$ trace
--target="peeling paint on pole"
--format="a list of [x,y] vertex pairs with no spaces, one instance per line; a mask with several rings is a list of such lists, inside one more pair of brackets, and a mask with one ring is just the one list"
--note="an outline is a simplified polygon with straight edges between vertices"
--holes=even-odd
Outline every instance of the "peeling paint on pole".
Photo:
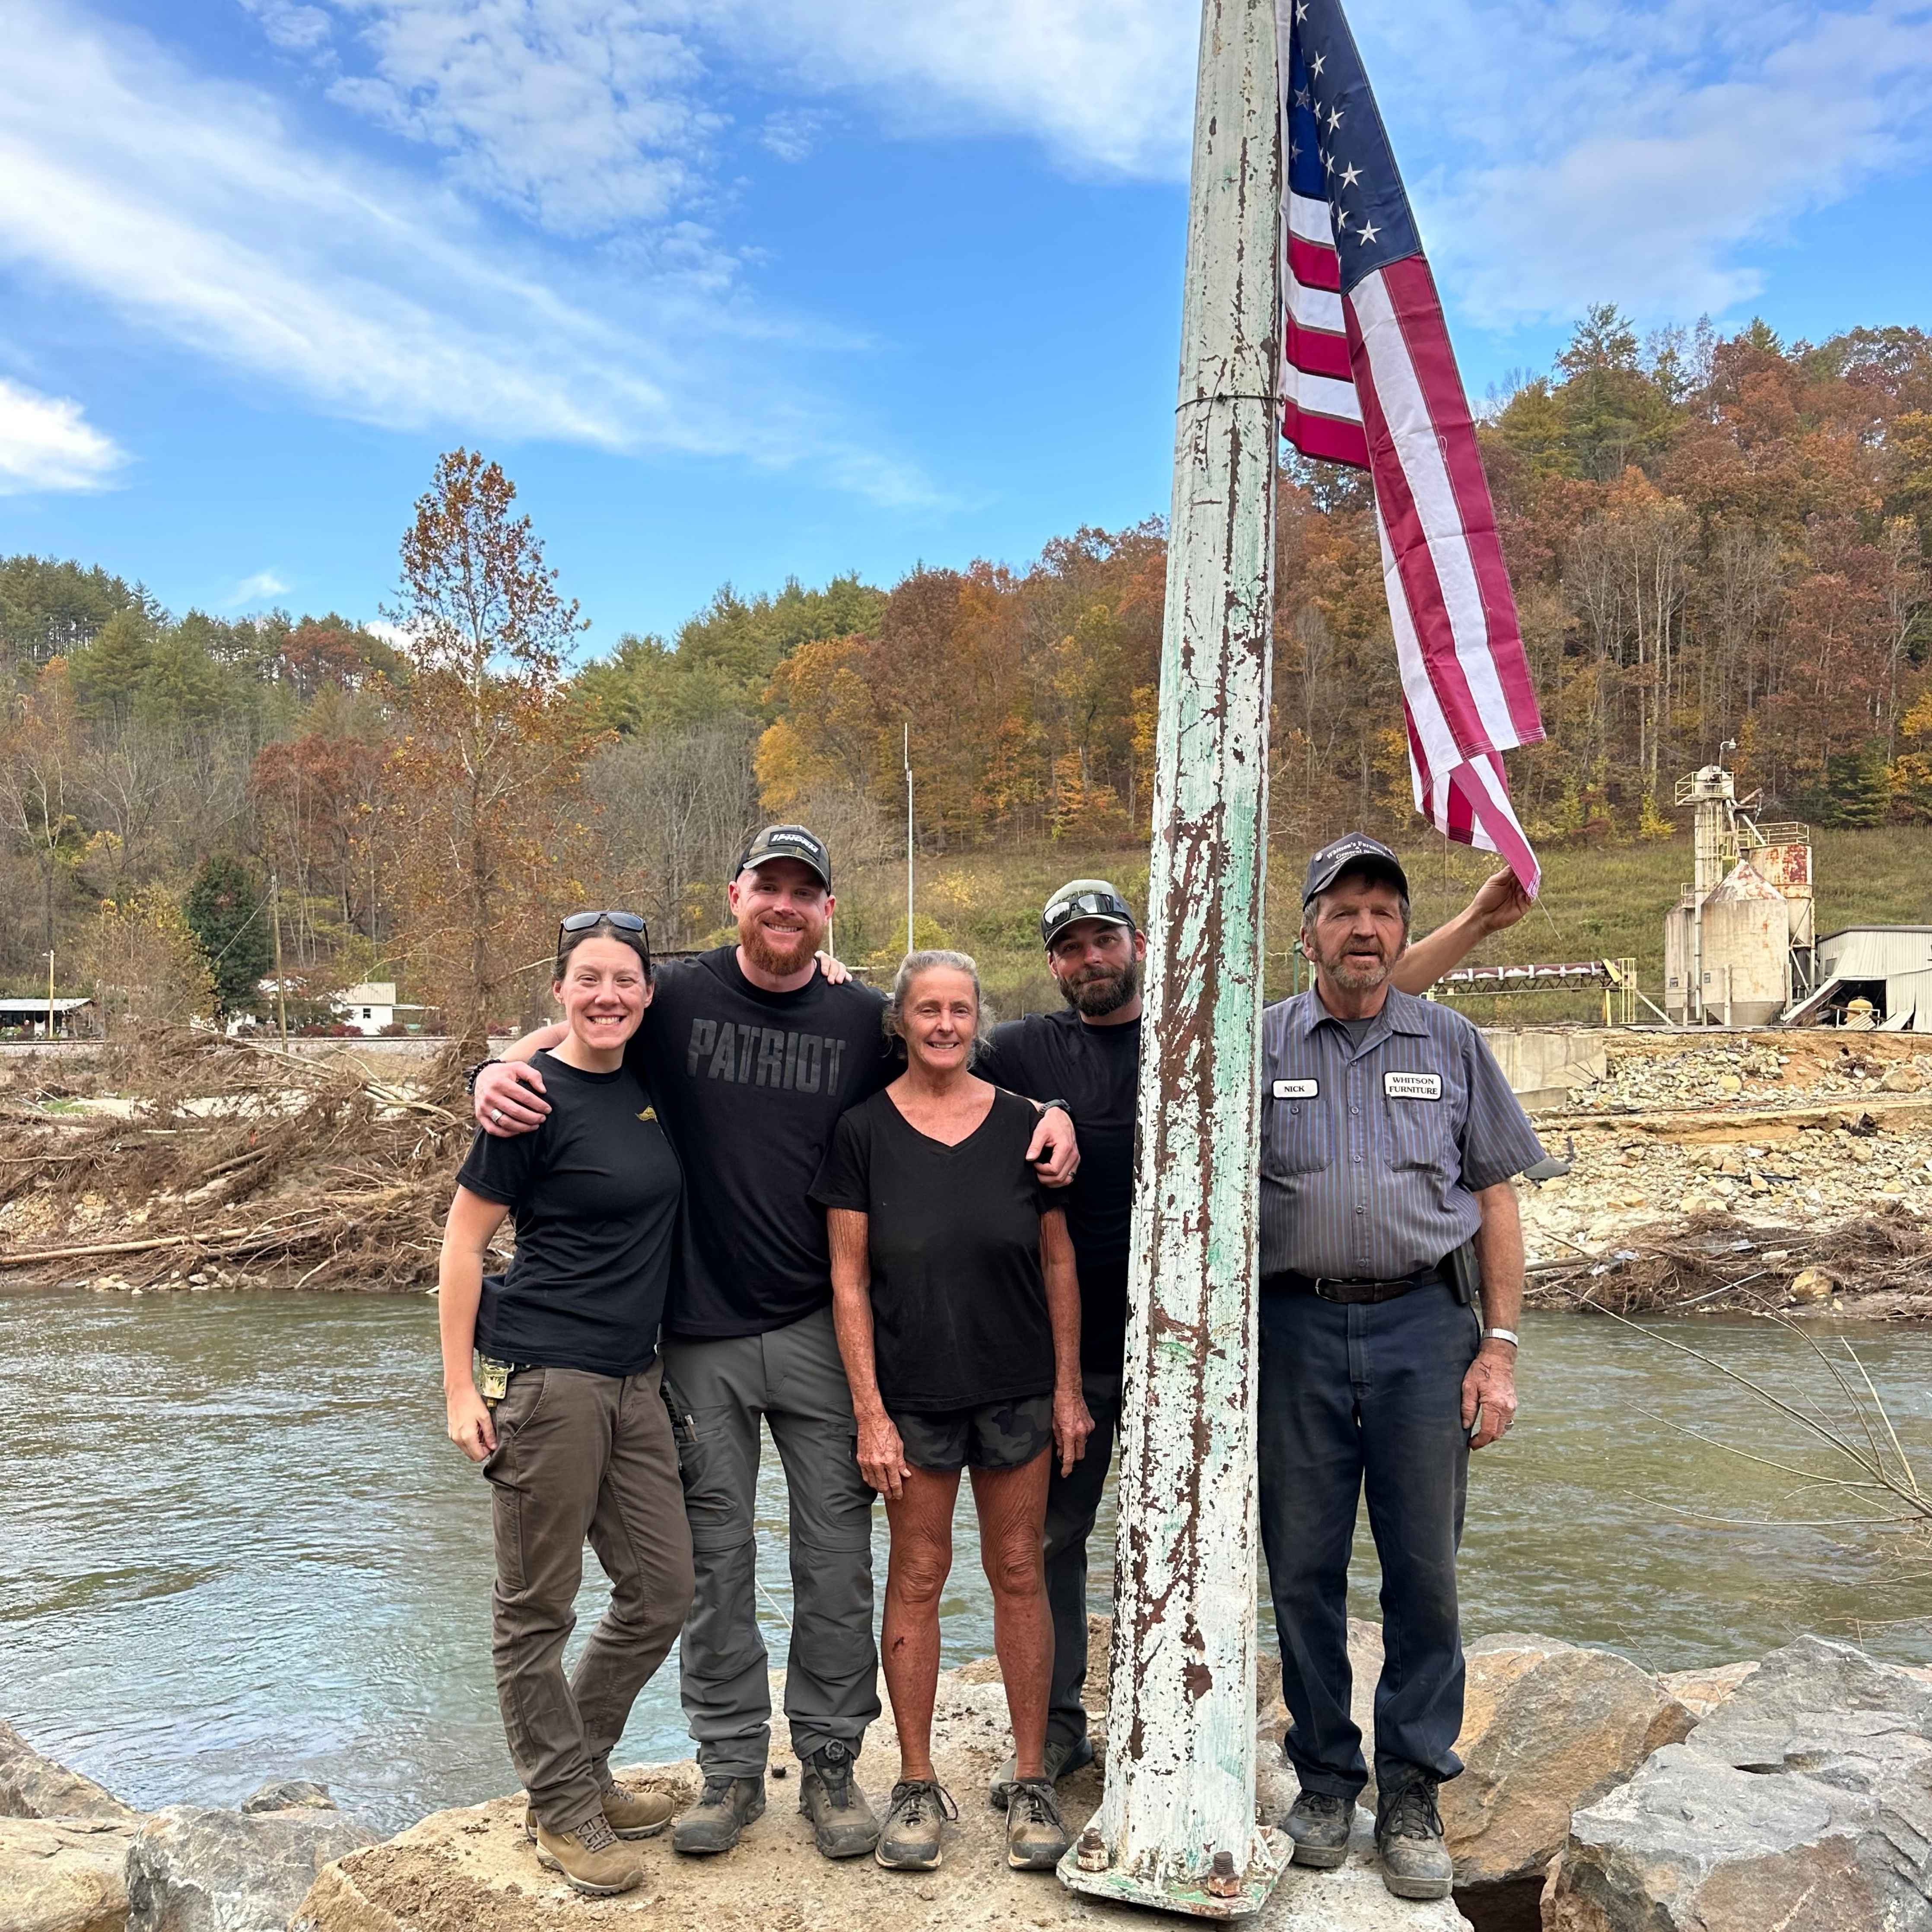
[[1258,1066],[1279,328],[1280,156],[1274,0],[1204,0],[1195,137],[1148,916],[1150,946],[1138,1104],[1130,1328],[1127,1340],[1106,1790],[1092,1838],[1062,1862],[1060,1876],[1072,1888],[1210,1917],[1255,1912],[1278,1876],[1277,1850],[1254,1822],[1256,1538],[1252,1409],[1258,1194]]

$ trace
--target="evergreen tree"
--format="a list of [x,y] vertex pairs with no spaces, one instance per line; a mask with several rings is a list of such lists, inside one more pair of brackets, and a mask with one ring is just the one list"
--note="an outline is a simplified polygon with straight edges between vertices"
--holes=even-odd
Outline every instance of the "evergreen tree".
[[272,961],[273,938],[268,920],[266,887],[242,860],[218,854],[204,861],[187,894],[183,909],[189,926],[208,958],[220,1018],[260,1009],[260,982]]

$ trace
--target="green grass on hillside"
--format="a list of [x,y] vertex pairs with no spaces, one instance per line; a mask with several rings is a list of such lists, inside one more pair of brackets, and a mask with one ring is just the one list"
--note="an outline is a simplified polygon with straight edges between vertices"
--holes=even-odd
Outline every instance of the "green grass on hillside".
[[[1000,851],[920,859],[917,879],[917,930],[921,944],[954,946],[976,956],[990,1000],[1000,1017],[1057,1007],[1059,996],[1041,961],[1036,918],[1048,894],[1069,878],[1108,878],[1137,908],[1144,904],[1148,866],[1145,847],[1097,850],[1069,843],[1017,845]],[[1689,837],[1668,840],[1546,854],[1543,896],[1526,920],[1480,950],[1475,964],[1565,963],[1603,958],[1635,957],[1643,992],[1661,1005],[1664,916],[1691,874]],[[1850,924],[1932,923],[1932,828],[1892,827],[1814,834],[1820,934]],[[887,863],[861,868],[842,880],[836,941],[842,956],[889,972],[904,948],[903,866]],[[1430,833],[1401,842],[1414,896],[1415,930],[1425,932],[1460,908],[1494,862]],[[1279,845],[1271,851],[1266,938],[1268,997],[1290,991],[1300,879],[1307,854]],[[1563,994],[1467,998],[1463,1007],[1483,1023],[1523,1024],[1593,1018],[1600,1010],[1594,995]]]

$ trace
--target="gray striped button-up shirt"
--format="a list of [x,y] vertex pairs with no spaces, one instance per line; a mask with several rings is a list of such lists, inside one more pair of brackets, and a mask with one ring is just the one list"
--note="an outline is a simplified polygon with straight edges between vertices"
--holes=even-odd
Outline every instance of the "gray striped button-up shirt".
[[1286,1271],[1346,1280],[1394,1280],[1436,1264],[1475,1233],[1481,1218],[1474,1193],[1513,1177],[1544,1156],[1532,1126],[1475,1027],[1458,1012],[1394,988],[1358,1048],[1312,990],[1267,1008],[1263,1016],[1260,1262],[1264,1276]]

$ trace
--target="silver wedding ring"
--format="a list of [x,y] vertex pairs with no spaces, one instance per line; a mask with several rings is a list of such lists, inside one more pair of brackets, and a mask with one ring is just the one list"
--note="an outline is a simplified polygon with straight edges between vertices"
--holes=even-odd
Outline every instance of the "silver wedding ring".
[[504,1117],[501,1108],[493,1108],[491,1111],[491,1119],[494,1124],[500,1124]]

